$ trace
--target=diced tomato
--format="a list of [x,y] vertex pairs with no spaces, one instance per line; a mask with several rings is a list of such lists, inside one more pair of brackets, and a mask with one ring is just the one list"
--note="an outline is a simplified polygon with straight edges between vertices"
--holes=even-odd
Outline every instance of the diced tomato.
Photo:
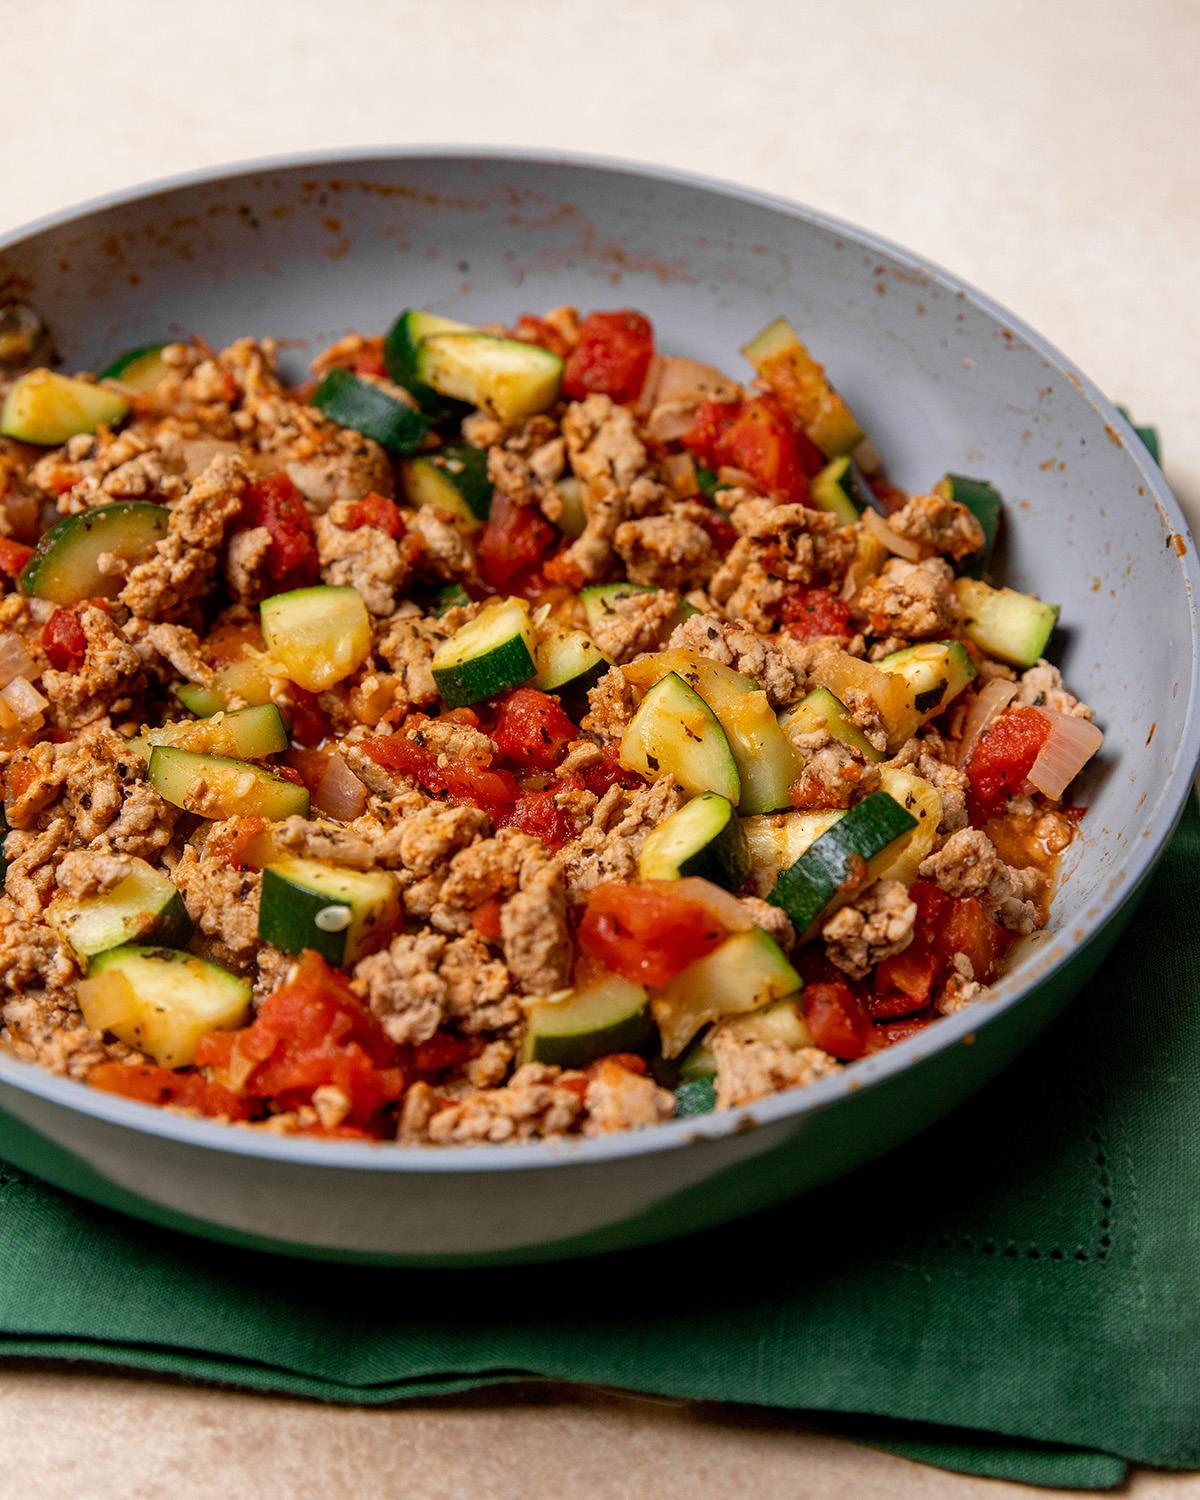
[[486,939],[497,940],[501,935],[500,912],[503,904],[498,898],[483,902],[472,914],[471,927]]
[[88,1083],[101,1090],[155,1105],[173,1104],[194,1109],[207,1116],[242,1121],[252,1118],[252,1103],[222,1084],[208,1081],[201,1073],[179,1071],[151,1065],[131,1065],[115,1062],[97,1064],[88,1074]]
[[272,583],[281,591],[307,586],[315,582],[319,575],[319,566],[311,521],[300,493],[287,473],[278,472],[266,478],[253,481],[247,488],[242,501],[242,522],[248,528],[263,527],[270,533],[271,543],[265,561],[266,571]]
[[617,1053],[606,1055],[595,1060],[586,1070],[588,1080],[597,1077],[606,1064],[618,1066],[629,1072],[645,1075],[647,1071],[646,1059],[636,1054],[628,1053]]
[[537,837],[553,852],[560,848],[574,835],[574,825],[568,813],[554,804],[555,789],[549,788],[544,790],[526,793],[511,807],[498,812],[494,816],[495,827],[513,827]]
[[929,1011],[907,1016],[901,1019],[885,1022],[875,1025],[869,1050],[876,1051],[904,1040],[926,1028],[938,1015],[936,1011]]
[[368,738],[358,742],[362,751],[384,768],[411,776],[428,791],[444,791],[455,802],[471,802],[489,812],[516,803],[521,796],[521,788],[510,772],[491,768],[470,757],[441,767],[436,753],[401,734],[386,737]]
[[488,520],[478,544],[477,555],[480,574],[488,586],[503,592],[521,570],[535,567],[558,538],[558,533],[535,506],[521,506],[498,490],[494,495]]
[[881,961],[875,970],[875,993],[867,1001],[868,1011],[874,1020],[888,1019],[922,1009],[929,1004],[939,975],[938,961],[925,942],[916,937],[909,947],[899,954]]
[[822,636],[831,636],[849,640],[853,633],[849,621],[849,605],[827,589],[788,582],[778,606],[779,619],[788,633],[798,640],[807,641]]
[[492,736],[501,759],[516,767],[546,771],[558,764],[578,731],[556,699],[536,689],[523,687],[510,692],[499,704]]
[[1011,940],[1004,928],[988,914],[974,897],[964,896],[952,899],[949,917],[933,939],[935,949],[952,961],[955,954],[963,955],[971,961],[974,979],[983,984],[990,983],[996,976]]
[[229,824],[222,825],[223,833],[210,839],[205,846],[206,854],[221,859],[227,864],[235,868],[240,868],[247,863],[247,855],[255,841],[267,833],[270,827],[270,820],[262,815],[252,815],[235,820],[232,831]]
[[621,767],[618,748],[611,742],[601,747],[601,756],[581,773],[584,787],[601,798],[615,784],[627,789],[636,789],[644,784],[644,779],[639,773]]
[[806,503],[809,497],[808,477],[802,458],[798,431],[776,397],[764,394],[748,401],[731,403],[704,402],[698,407],[693,428],[679,440],[709,468],[733,467],[745,471],[763,489],[794,503]]
[[375,492],[371,492],[361,500],[351,503],[347,517],[342,523],[346,529],[358,530],[364,526],[382,530],[395,540],[405,535],[405,526],[399,510],[393,501]]
[[844,1061],[864,1056],[872,1035],[872,1023],[862,1004],[843,981],[809,984],[804,991],[805,1014],[814,1044]]
[[703,903],[674,895],[657,884],[603,884],[592,888],[578,934],[581,947],[612,971],[633,982],[654,985],[664,984],[693,962],[713,951],[728,935],[726,928]]
[[[238,1092],[244,1097],[269,1101],[275,1111],[289,1111],[311,1103],[313,1090],[324,1085],[337,1086],[351,1103],[344,1122],[353,1127],[375,1130],[381,1110],[399,1098],[404,1086],[399,1050],[349,987],[347,981],[312,950],[304,950],[295,978],[265,999],[253,1023],[237,1033],[229,1053],[229,1070],[244,1074]],[[210,1055],[202,1042],[198,1057]]]
[[579,342],[566,358],[561,392],[571,400],[582,400],[592,393],[606,394],[618,403],[634,401],[642,390],[654,351],[653,329],[649,321],[637,312],[626,309],[612,312],[591,312],[581,324]]
[[86,635],[74,611],[70,609],[60,608],[54,611],[42,632],[42,646],[51,667],[63,672],[78,672],[82,667],[86,657],[87,643]]
[[560,333],[550,324],[544,320],[526,313],[520,317],[516,326],[510,330],[510,337],[519,341],[535,344],[545,348],[564,359],[570,354],[570,347]]
[[982,736],[964,769],[970,783],[974,821],[1001,813],[1009,795],[1020,790],[1050,732],[1050,721],[1035,708],[1022,707],[1002,713]]
[[433,1073],[457,1066],[471,1056],[474,1048],[470,1041],[439,1030],[432,1037],[412,1047],[412,1065],[416,1072],[423,1073]]
[[363,345],[355,355],[353,363],[353,372],[358,375],[370,375],[380,377],[387,377],[387,370],[383,355],[383,336],[374,336],[364,340]]
[[6,537],[0,537],[0,571],[14,576],[20,572],[33,553],[33,548]]

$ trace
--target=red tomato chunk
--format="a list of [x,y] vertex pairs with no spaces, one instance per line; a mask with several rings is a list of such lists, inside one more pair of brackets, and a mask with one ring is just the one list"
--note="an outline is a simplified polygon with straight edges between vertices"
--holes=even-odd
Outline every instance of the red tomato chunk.
[[270,535],[270,546],[266,556],[266,570],[273,584],[283,591],[313,584],[319,576],[319,567],[312,526],[300,492],[287,474],[281,472],[253,482],[248,486],[243,499],[242,516],[243,525],[249,528],[264,527]]
[[493,819],[495,827],[514,827],[521,831],[537,837],[552,851],[560,849],[574,835],[574,827],[568,813],[555,805],[555,788],[523,794],[511,809],[507,807],[495,813]]
[[10,575],[16,575],[21,571],[32,555],[34,548],[5,537],[0,537],[0,570]]
[[555,698],[533,688],[517,688],[500,702],[492,735],[501,759],[517,767],[546,771],[558,764],[578,732]]
[[802,642],[822,636],[831,636],[848,639],[853,635],[849,622],[849,605],[827,589],[788,582],[779,605],[779,618],[789,634]]
[[369,738],[359,741],[359,748],[379,765],[387,769],[411,776],[428,791],[447,793],[452,801],[473,803],[487,811],[516,803],[521,795],[521,788],[510,772],[491,768],[480,761],[469,758],[443,766],[439,765],[437,754],[402,734],[387,737]]
[[649,321],[639,313],[628,309],[614,312],[592,312],[582,323],[578,342],[567,358],[562,381],[562,393],[571,400],[584,400],[589,394],[603,393],[620,403],[634,401],[642,390],[654,351],[653,329]]
[[42,645],[51,667],[61,672],[79,672],[86,657],[87,641],[85,633],[73,610],[58,608],[51,616],[42,633]]
[[561,334],[550,324],[544,320],[533,315],[525,314],[520,317],[517,324],[509,333],[512,338],[519,341],[535,344],[545,348],[565,359],[570,354],[570,347]]
[[731,403],[703,402],[697,409],[695,425],[679,440],[709,468],[731,467],[744,471],[768,491],[792,503],[806,503],[810,497],[808,480],[812,461],[807,450],[812,447],[797,429],[776,397],[765,394],[748,401]]
[[558,533],[534,506],[518,506],[509,496],[497,491],[493,498],[489,518],[478,545],[478,563],[481,576],[488,586],[497,591],[504,591],[514,578],[525,569],[535,567],[558,538]]
[[614,972],[631,981],[653,986],[664,984],[690,964],[712,952],[728,936],[726,928],[703,903],[674,895],[659,885],[641,884],[624,885],[604,884],[593,888],[578,932],[580,946]]
[[804,992],[805,1015],[814,1044],[839,1059],[850,1060],[863,1056],[871,1040],[873,1029],[871,1020],[861,1003],[844,982],[808,984]]
[[351,504],[348,517],[344,523],[347,529],[357,530],[365,526],[381,530],[394,539],[398,539],[405,534],[405,526],[399,510],[394,502],[372,491],[362,499]]
[[1023,707],[1003,713],[983,735],[965,768],[970,785],[974,805],[972,822],[979,821],[975,813],[994,817],[1002,813],[1008,796],[1020,790],[1050,732],[1050,722],[1036,708]]
[[222,1084],[209,1082],[202,1073],[177,1071],[152,1065],[129,1065],[118,1062],[103,1062],[92,1068],[88,1075],[88,1084],[101,1090],[154,1105],[172,1104],[193,1109],[207,1116],[242,1121],[252,1118],[252,1103]]

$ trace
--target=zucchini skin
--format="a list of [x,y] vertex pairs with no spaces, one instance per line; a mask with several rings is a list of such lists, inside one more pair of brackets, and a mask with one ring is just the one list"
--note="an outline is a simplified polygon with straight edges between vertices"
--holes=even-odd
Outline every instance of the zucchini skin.
[[[750,850],[745,829],[729,800],[707,791],[694,798],[669,816],[646,836],[639,859],[639,877],[644,880],[700,877],[731,891],[738,891],[749,877],[751,870]],[[692,846],[690,853],[682,853],[687,846]]]
[[[310,947],[336,967],[349,964],[380,946],[391,934],[400,911],[396,879],[383,872],[370,872],[372,878],[357,883],[379,887],[372,898],[362,894],[340,896],[332,891],[320,891],[311,877],[314,870],[319,881],[322,872],[317,861],[292,860],[264,866],[258,930],[259,938],[286,953],[297,954]],[[344,925],[327,930],[318,919],[322,911],[342,908],[346,914]],[[341,871],[329,869],[335,883]],[[351,884],[359,872],[348,872]]]
[[459,629],[433,656],[431,672],[443,702],[450,708],[465,706],[526,682],[536,674],[535,643],[527,605],[523,600],[512,598],[498,601]]
[[988,481],[947,473],[934,490],[945,498],[963,504],[978,520],[984,532],[985,541],[982,550],[973,557],[965,558],[960,568],[963,575],[973,579],[982,579],[990,564],[1003,513],[1003,500],[998,490]]
[[875,792],[854,807],[812,844],[803,856],[780,875],[766,900],[786,911],[798,935],[805,935],[835,899],[852,873],[852,859],[869,861],[917,826],[917,819],[885,792]]
[[403,455],[417,452],[428,432],[428,421],[422,414],[344,369],[333,369],[325,375],[312,398],[312,404],[340,425],[362,433],[390,451]]
[[408,390],[428,418],[434,422],[465,416],[473,409],[466,403],[441,395],[417,376],[416,367],[417,348],[421,339],[431,332],[472,332],[472,325],[408,309],[399,315],[383,341],[383,358],[388,377],[396,384]]
[[100,573],[96,565],[101,553],[117,553],[132,566],[148,557],[167,532],[170,515],[168,508],[144,501],[118,501],[85,509],[56,523],[43,535],[20,574],[19,587],[27,596],[41,598],[64,607],[95,597],[114,597],[123,585],[122,579]]

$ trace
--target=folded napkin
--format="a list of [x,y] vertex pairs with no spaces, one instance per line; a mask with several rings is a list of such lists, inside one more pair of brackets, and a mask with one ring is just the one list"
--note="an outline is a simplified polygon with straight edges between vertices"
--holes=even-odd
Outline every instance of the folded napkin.
[[1200,1467],[1200,943],[1200,817],[1192,800],[1131,926],[1101,974],[1048,1035],[996,1082],[944,1122],[867,1169],[784,1207],[681,1241],[583,1262],[525,1268],[431,1271],[330,1267],[211,1245],[93,1208],[8,1167],[0,1170],[0,1355],[80,1358],[334,1401],[379,1404],[533,1376],[792,1410],[805,1422],[944,1467],[1045,1485],[1098,1489],[1119,1484],[1130,1461],[1175,1468]]

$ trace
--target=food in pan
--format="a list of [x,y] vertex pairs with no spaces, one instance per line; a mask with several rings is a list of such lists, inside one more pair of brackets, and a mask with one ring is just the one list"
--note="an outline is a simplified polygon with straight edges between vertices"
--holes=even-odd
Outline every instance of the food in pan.
[[0,912],[1,1043],[18,1056],[133,1099],[271,1131],[445,1146],[607,1133],[752,1101],[823,1077],[986,996],[1016,938],[1046,924],[1056,866],[1081,812],[1063,798],[1103,736],[1044,655],[1059,611],[990,575],[1003,501],[988,481],[948,473],[911,496],[887,480],[879,454],[784,317],[747,343],[743,376],[661,352],[640,313],[559,308],[506,329],[406,310],[384,337],[351,334],[320,355],[305,386],[283,384],[271,340],[242,339],[218,354],[201,340],[135,349],[97,376],[18,370],[0,383],[0,733],[8,868]]

